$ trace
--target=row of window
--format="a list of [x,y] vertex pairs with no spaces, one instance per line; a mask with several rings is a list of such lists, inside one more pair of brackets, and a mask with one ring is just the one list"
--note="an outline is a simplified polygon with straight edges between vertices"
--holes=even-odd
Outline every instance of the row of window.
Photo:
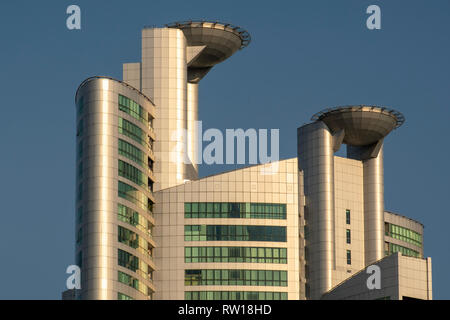
[[131,144],[119,138],[118,143],[119,151],[119,155],[121,155],[141,165],[142,166],[144,166],[145,160],[145,155],[143,151]]
[[132,226],[144,232],[150,236],[152,236],[152,233],[153,227],[152,223],[137,212],[134,210],[128,207],[121,204],[118,204],[118,220],[127,223]]
[[126,273],[119,271],[118,272],[118,280],[119,282],[129,286],[137,290],[143,294],[151,298],[152,296],[152,291],[150,288],[140,281],[132,276]]
[[385,233],[386,235],[399,240],[407,242],[420,247],[422,246],[422,235],[416,232],[406,228],[394,224],[386,223],[385,224]]
[[145,146],[146,140],[144,132],[141,128],[135,125],[127,120],[120,117],[119,118],[119,133],[124,135],[132,139],[142,145]]
[[268,263],[287,264],[287,248],[275,248],[253,247],[185,247],[185,262],[188,263],[220,262],[221,263],[226,262],[235,263]]
[[119,110],[124,112],[130,115],[134,118],[140,121],[145,124],[147,124],[149,116],[148,114],[143,107],[133,100],[121,95],[119,95]]
[[287,300],[288,293],[284,292],[273,292],[236,291],[185,291],[185,300]]
[[195,202],[193,203],[185,203],[185,218],[251,218],[274,219],[286,219],[286,204],[252,203],[216,203],[218,202],[200,203]]
[[129,185],[119,180],[118,185],[118,196],[127,200],[146,210],[151,214],[152,214],[153,207],[153,203],[144,193]]
[[147,241],[134,232],[121,226],[118,226],[118,241],[151,257],[152,257],[153,251],[153,246]]
[[185,241],[257,241],[280,242],[286,242],[286,227],[276,226],[257,226],[235,225],[185,225]]
[[133,298],[120,292],[118,292],[118,296],[117,299],[120,300],[134,300]]
[[252,286],[287,286],[287,271],[271,270],[247,270],[225,269],[220,270],[208,269],[199,270],[185,270],[185,285],[188,286],[213,285],[229,285]]
[[145,187],[149,186],[148,185],[148,177],[141,171],[135,167],[121,160],[118,160],[118,172],[119,176],[123,177],[133,182],[138,185]]
[[144,278],[151,281],[153,278],[153,269],[146,263],[130,253],[120,249],[118,249],[118,263],[119,265],[139,274]]
[[404,247],[396,244],[385,242],[385,254],[388,255],[398,252],[399,252],[403,255],[413,257],[419,258],[421,257],[420,253],[416,251],[409,248]]

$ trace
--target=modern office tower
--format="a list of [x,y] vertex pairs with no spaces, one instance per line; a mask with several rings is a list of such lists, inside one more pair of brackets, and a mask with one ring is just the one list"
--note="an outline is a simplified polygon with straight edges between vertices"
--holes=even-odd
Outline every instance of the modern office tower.
[[153,211],[154,197],[152,189],[155,179],[152,171],[154,159],[151,142],[156,138],[152,129],[152,120],[155,114],[155,107],[151,100],[135,89],[122,82],[104,77],[94,77],[86,80],[81,84],[76,94],[77,116],[77,150],[76,249],[77,265],[81,266],[81,299],[124,299],[128,298],[145,299],[151,298],[155,289],[152,283],[153,273],[155,269],[152,254],[155,244],[152,238],[152,231],[154,224]]
[[[298,129],[298,157],[258,165],[200,178],[197,166],[203,151],[199,148],[195,122],[198,118],[198,83],[214,66],[248,45],[251,36],[241,28],[219,22],[191,21],[167,25],[163,28],[145,28],[142,32],[142,62],[123,64],[123,82],[104,77],[89,78],[81,84],[76,94],[77,114],[77,233],[76,259],[82,273],[81,290],[68,290],[62,295],[66,299],[175,299],[198,300],[397,299],[431,299],[431,258],[423,259],[423,226],[417,222],[384,209],[382,144],[386,135],[405,121],[400,113],[380,107],[356,106],[327,110],[314,116],[313,122]],[[374,265],[381,269],[381,288],[373,290],[367,287],[367,273]],[[347,144],[347,158],[335,156],[342,144]],[[245,144],[245,134],[234,138]]]

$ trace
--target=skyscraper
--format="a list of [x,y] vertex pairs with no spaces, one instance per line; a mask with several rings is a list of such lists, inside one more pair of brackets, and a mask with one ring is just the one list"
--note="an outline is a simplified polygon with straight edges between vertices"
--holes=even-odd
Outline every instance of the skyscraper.
[[[374,106],[352,106],[327,110],[314,116],[313,122],[298,129],[298,157],[250,167],[202,178],[198,176],[198,158],[201,154],[196,129],[199,83],[213,67],[249,44],[251,36],[242,28],[219,22],[190,21],[170,24],[162,28],[145,28],[142,32],[142,61],[123,65],[123,82],[105,77],[91,77],[81,84],[76,94],[77,114],[77,241],[76,258],[82,272],[81,290],[77,293],[80,299],[320,299],[431,298],[431,260],[423,258],[423,225],[408,218],[385,211],[383,195],[383,171],[382,148],[384,137],[405,120],[399,112]],[[381,267],[382,288],[370,289],[361,271],[373,264]],[[342,144],[347,144],[347,158],[334,156]],[[404,273],[405,267],[415,271],[414,275]]]

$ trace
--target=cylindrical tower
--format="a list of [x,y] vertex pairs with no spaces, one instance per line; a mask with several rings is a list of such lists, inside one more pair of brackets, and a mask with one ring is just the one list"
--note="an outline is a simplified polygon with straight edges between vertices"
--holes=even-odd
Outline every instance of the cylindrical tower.
[[154,139],[151,123],[155,112],[153,103],[137,90],[122,82],[107,77],[95,77],[85,80],[79,87],[76,95],[77,115],[77,181],[76,210],[77,214],[76,231],[77,238],[76,253],[77,264],[81,267],[81,299],[151,299],[153,291],[152,276],[155,267],[152,260],[152,252],[154,245],[152,238],[154,198],[152,192],[154,182],[152,167],[154,160],[150,142]]
[[298,162],[299,168],[304,174],[304,193],[306,201],[305,206],[305,227],[307,231],[305,247],[306,255],[306,261],[308,296],[314,299],[319,298],[322,293],[332,288],[332,271],[334,267],[334,167],[333,135],[324,122],[315,122],[298,129]]
[[200,159],[198,158],[199,147],[197,142],[199,133],[197,129],[198,113],[198,83],[194,83],[188,82],[187,87],[187,137],[188,139],[187,144],[187,148],[188,156],[192,163],[194,171],[195,172],[191,174],[194,176],[192,180],[198,178],[198,163]]
[[361,147],[347,146],[348,157],[354,159],[363,161],[364,214],[364,218],[365,258],[365,264],[368,265],[384,257],[384,191],[383,158],[383,148],[380,141],[378,153],[374,158],[366,158],[359,152]]
[[187,98],[186,40],[181,30],[165,28],[147,28],[142,30],[142,92],[152,98],[157,107],[154,126],[157,137],[154,148],[156,160],[154,172],[156,177],[155,191],[183,183],[186,178],[186,166]]
[[198,118],[198,83],[211,69],[215,65],[227,59],[238,50],[248,45],[250,38],[248,32],[238,27],[225,23],[201,21],[186,21],[169,24],[164,28],[147,28],[142,31],[142,53],[141,74],[142,92],[148,96],[152,97],[157,107],[157,115],[155,121],[155,130],[159,140],[155,142],[155,154],[156,158],[155,173],[157,181],[155,191],[182,184],[187,180],[194,180],[198,178],[198,165],[202,159],[198,159],[198,149],[196,133],[196,122]]

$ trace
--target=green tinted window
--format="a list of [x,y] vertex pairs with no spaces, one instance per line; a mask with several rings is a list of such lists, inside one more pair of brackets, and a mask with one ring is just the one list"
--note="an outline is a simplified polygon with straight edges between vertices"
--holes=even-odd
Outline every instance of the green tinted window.
[[151,236],[152,235],[152,231],[153,225],[145,218],[137,212],[132,209],[121,204],[118,204],[118,219],[135,227],[146,233]]
[[137,279],[126,273],[119,271],[118,272],[118,281],[139,291],[145,295],[151,297],[152,293],[151,289],[147,287],[147,286]]
[[143,151],[131,144],[119,138],[118,142],[119,150],[119,154],[143,166],[145,162],[145,155]]
[[134,249],[137,249],[138,251],[151,257],[152,255],[153,249],[152,251],[153,246],[147,241],[142,237],[141,237],[136,233],[132,231],[121,226],[118,226],[118,241]]
[[145,145],[146,141],[145,135],[142,129],[139,127],[130,122],[125,119],[121,118],[119,118],[119,133],[124,135],[143,145]]
[[129,296],[122,293],[118,292],[118,300],[134,300],[133,298]]
[[208,203],[185,203],[185,218],[244,218],[267,219],[286,219],[286,204],[255,203],[224,203],[210,202]]
[[185,241],[259,241],[286,242],[286,227],[276,226],[255,226],[225,225],[185,225]]
[[232,269],[228,270],[224,269],[218,270],[205,269],[201,270],[185,270],[185,286],[210,285],[220,285],[261,286],[287,286],[287,271],[271,270],[246,270]]
[[416,232],[406,228],[396,225],[388,223],[385,225],[385,229],[387,226],[387,230],[385,230],[386,234],[387,235],[393,238],[406,242],[410,243],[419,247],[422,247],[422,235]]
[[123,177],[141,186],[147,187],[148,179],[148,177],[135,167],[121,160],[118,160],[118,170],[119,176]]
[[119,265],[132,271],[137,273],[146,279],[151,280],[153,279],[152,274],[153,270],[152,269],[148,264],[143,261],[142,261],[137,257],[123,250],[119,249],[118,250],[118,265]]
[[134,101],[125,96],[119,95],[119,110],[124,112],[130,115],[136,119],[144,123],[147,123],[147,112],[145,112],[144,108]]
[[118,184],[118,196],[127,200],[137,205],[142,208],[147,210],[150,213],[152,213],[152,201],[149,199],[147,197],[144,193],[129,185],[123,182],[119,181]]
[[260,291],[256,292],[246,291],[185,291],[185,300],[287,300],[287,292],[268,292]]
[[203,263],[212,262],[218,262],[223,263],[223,262],[268,263],[287,264],[287,248],[267,248],[245,247],[185,247],[185,263],[195,263],[199,262]]
[[406,247],[391,243],[388,243],[388,250],[385,255],[389,255],[393,253],[399,252],[403,255],[413,257],[420,258],[421,256],[420,252],[416,251]]

